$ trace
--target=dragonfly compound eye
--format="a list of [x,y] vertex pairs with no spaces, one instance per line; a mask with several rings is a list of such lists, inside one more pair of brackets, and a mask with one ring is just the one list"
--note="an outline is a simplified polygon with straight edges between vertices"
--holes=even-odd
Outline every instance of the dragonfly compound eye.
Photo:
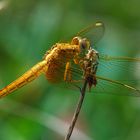
[[72,45],[79,45],[80,49],[83,50],[88,50],[90,48],[90,44],[88,40],[85,38],[78,37],[74,37],[71,42]]
[[82,50],[89,50],[90,46],[90,45],[89,41],[85,38],[83,39],[81,39],[79,43],[81,51]]

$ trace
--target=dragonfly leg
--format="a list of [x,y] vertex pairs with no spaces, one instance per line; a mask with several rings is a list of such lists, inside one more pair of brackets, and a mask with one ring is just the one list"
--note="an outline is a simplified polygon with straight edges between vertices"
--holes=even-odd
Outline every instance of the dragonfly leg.
[[66,65],[64,75],[64,81],[71,81],[72,79],[71,71],[70,66],[70,62],[67,62]]
[[75,57],[73,60],[75,64],[79,64],[79,59]]
[[66,65],[64,75],[64,81],[70,82],[73,83],[78,83],[83,81],[81,80],[73,80],[72,77],[72,72],[70,66],[71,68],[70,62],[67,62]]

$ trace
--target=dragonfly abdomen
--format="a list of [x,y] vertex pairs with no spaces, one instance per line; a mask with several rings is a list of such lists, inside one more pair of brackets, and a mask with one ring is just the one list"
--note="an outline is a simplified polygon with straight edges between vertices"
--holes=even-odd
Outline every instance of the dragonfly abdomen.
[[7,86],[5,87],[1,90],[0,91],[0,98],[7,95],[8,94],[14,91],[30,82],[37,78],[37,77],[45,71],[46,67],[46,60],[44,60],[40,62],[34,66],[20,77],[16,80],[11,83]]

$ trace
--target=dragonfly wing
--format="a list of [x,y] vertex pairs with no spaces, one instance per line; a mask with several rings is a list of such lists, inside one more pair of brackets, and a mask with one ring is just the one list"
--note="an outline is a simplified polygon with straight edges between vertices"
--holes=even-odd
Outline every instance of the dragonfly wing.
[[88,26],[79,32],[78,32],[76,36],[79,36],[83,38],[87,38],[90,42],[91,44],[91,46],[93,46],[101,39],[104,34],[105,29],[104,24],[103,22],[98,22],[94,23]]
[[135,71],[140,71],[140,58],[126,57],[121,56],[119,57],[117,56],[113,57],[115,56],[104,55],[100,55],[99,64],[99,66],[98,71],[100,75],[100,71],[104,71],[104,73],[102,72],[105,77],[109,74],[109,76],[112,74],[119,73],[123,73],[127,75],[124,79],[124,77],[121,77],[122,79],[127,80],[134,76]]
[[132,96],[139,97],[140,95],[140,89],[133,87],[132,83],[131,85],[125,84],[125,82],[123,81],[118,81],[107,78],[102,77],[98,76],[97,77],[98,82],[97,87],[96,86],[93,90],[92,88],[93,93],[102,94],[109,94],[113,95],[126,96]]
[[[99,66],[97,71],[97,75],[102,75],[100,76],[101,77],[97,76],[97,83],[96,87],[92,87],[91,92],[91,93],[100,94],[106,94],[126,96],[140,96],[140,88],[138,87],[138,83],[140,83],[140,78],[134,76],[135,71],[140,71],[140,60],[139,58],[123,57],[118,57],[102,56],[100,59]],[[68,83],[72,85],[73,87],[73,85],[78,89],[77,87],[82,87],[83,83],[82,76],[83,73],[81,69],[77,67],[76,69],[75,65],[72,69],[72,71],[74,78],[81,79],[81,81],[76,83]],[[106,77],[108,78],[103,78]]]
[[140,89],[138,86],[140,82],[140,77],[136,75],[138,74],[140,70],[140,58],[122,57],[113,57],[106,55],[101,55],[100,57],[99,64],[97,72],[97,75],[101,75],[101,77],[108,77],[106,78],[99,78],[98,76],[97,82],[98,80],[97,86],[93,92],[114,94],[119,95],[127,95],[138,96],[140,95],[139,90]]
[[120,56],[115,57],[115,56],[104,55],[100,55],[100,57],[102,60],[109,61],[114,61],[127,62],[140,62],[140,58],[135,58],[122,56],[118,57]]
[[[90,90],[90,92],[88,88],[87,87],[87,92],[97,95],[104,94],[106,94],[120,96],[129,96],[140,97],[140,89],[138,89],[134,87],[131,85],[126,84],[123,82],[118,81],[106,78],[97,76],[97,80],[98,82],[95,88],[94,85]],[[65,87],[68,89],[74,90],[77,91],[81,88],[82,88],[83,84],[84,84],[84,80],[80,80],[82,81],[73,82],[69,82],[65,83]]]

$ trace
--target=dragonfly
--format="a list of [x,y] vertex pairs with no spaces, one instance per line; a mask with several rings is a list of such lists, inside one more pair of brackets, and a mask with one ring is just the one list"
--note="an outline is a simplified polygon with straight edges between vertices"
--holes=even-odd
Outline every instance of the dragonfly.
[[[57,43],[51,47],[51,49],[47,51],[43,58],[43,60],[39,62],[21,76],[17,79],[2,89],[0,91],[0,98],[1,98],[11,93],[27,84],[36,79],[42,74],[45,74],[46,77],[49,82],[57,84],[58,83],[66,83],[79,86],[86,79],[88,79],[88,83],[89,91],[93,90],[93,92],[98,92],[109,93],[108,90],[109,88],[110,93],[113,94],[115,93],[116,87],[125,94],[127,95],[140,96],[140,89],[137,88],[132,85],[131,84],[132,80],[129,85],[128,83],[127,85],[127,80],[123,82],[119,80],[116,80],[105,77],[98,75],[98,72],[100,68],[100,65],[109,70],[108,65],[110,62],[114,64],[116,64],[116,68],[120,67],[119,66],[118,63],[140,63],[140,58],[126,57],[122,56],[118,57],[100,54],[96,49],[95,45],[98,40],[103,36],[104,32],[104,27],[105,29],[103,22],[97,22],[88,26],[79,32],[72,38],[71,42],[65,43]],[[107,63],[107,65],[102,65],[102,61]],[[124,67],[121,68],[123,69],[128,70]],[[121,93],[119,92],[119,90],[117,94]],[[100,32],[97,31],[100,30]]]

